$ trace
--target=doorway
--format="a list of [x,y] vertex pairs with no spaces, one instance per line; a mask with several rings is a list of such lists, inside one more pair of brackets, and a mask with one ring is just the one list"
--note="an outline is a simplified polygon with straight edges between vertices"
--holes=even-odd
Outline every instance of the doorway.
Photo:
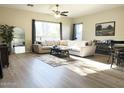
[[18,27],[15,27],[14,30],[14,37],[12,43],[12,52],[16,54],[21,53],[25,53],[25,33],[23,29]]

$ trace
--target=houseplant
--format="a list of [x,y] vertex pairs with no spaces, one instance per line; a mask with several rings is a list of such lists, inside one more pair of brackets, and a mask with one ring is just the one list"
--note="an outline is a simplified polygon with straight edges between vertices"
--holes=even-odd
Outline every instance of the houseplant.
[[6,25],[0,25],[0,35],[3,40],[2,39],[3,43],[6,43],[9,49],[8,49],[10,53],[11,49],[11,41],[12,41],[14,37],[13,33],[14,31],[13,30],[14,26],[10,26],[5,24]]

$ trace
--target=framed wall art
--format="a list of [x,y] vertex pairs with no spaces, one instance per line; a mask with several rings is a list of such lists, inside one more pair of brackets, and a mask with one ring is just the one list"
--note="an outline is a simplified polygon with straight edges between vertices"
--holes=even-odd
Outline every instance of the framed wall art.
[[95,32],[96,36],[115,36],[115,21],[113,21],[109,22],[97,23],[95,26]]

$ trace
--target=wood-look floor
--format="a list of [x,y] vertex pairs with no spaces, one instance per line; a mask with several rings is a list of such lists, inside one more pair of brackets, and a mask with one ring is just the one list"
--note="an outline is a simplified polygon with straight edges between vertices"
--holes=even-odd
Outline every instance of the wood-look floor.
[[43,56],[39,54],[28,53],[24,53],[26,54],[16,54],[10,55],[10,67],[3,70],[4,74],[4,78],[0,80],[0,87],[19,87],[33,88],[74,88],[93,87],[99,87],[97,88],[104,87],[108,88],[113,87],[124,87],[124,72],[123,68],[118,68],[114,66],[113,65],[113,69],[110,69],[110,64],[104,64],[104,62],[97,62],[98,60],[96,59],[101,59],[102,61],[106,61],[107,59],[106,57],[102,57],[99,55],[93,56],[95,57],[85,58],[81,58],[73,56],[72,57],[77,59],[80,61],[73,64],[66,65],[57,67],[53,67],[37,59],[38,56]]

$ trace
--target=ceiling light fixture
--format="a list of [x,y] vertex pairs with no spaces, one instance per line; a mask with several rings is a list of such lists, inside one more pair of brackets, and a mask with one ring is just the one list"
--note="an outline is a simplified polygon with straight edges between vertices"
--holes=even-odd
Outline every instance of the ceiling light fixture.
[[56,18],[60,18],[62,16],[59,14],[54,14],[55,19]]
[[27,6],[34,7],[34,5],[32,4],[27,4]]

